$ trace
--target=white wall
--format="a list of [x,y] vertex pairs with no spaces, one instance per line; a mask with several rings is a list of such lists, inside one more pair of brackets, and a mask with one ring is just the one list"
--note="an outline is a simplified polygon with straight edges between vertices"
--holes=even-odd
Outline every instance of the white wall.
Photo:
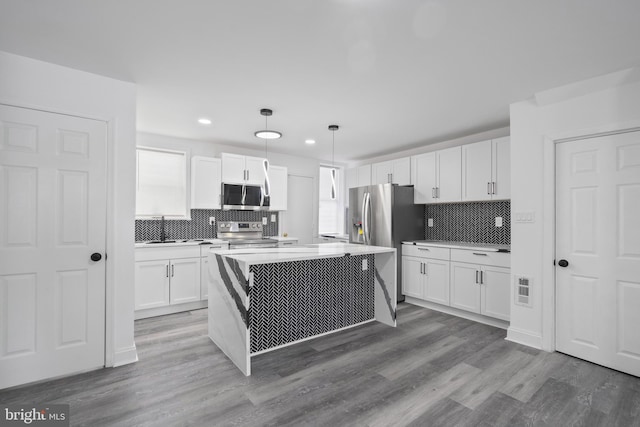
[[535,223],[517,223],[512,221],[511,256],[511,271],[513,275],[525,275],[532,278],[532,308],[511,304],[511,325],[508,332],[508,339],[550,351],[555,349],[555,332],[554,315],[555,311],[554,256],[555,237],[554,232],[554,200],[555,140],[590,135],[640,126],[640,69],[625,71],[578,83],[537,94],[535,98],[511,105],[511,206],[513,219],[516,212],[532,211],[535,215]]
[[[151,147],[186,151],[192,156],[220,157],[223,152],[259,157],[265,157],[265,151],[239,147],[235,145],[229,145],[197,140],[139,132],[137,136],[137,145]],[[310,219],[316,237],[317,235],[318,213],[317,199],[319,166],[324,163],[317,159],[293,156],[269,151],[268,156],[270,163],[274,165],[288,167],[288,175],[296,175],[314,178],[314,200],[316,204],[313,209],[314,217]],[[280,231],[286,231],[287,217],[286,212],[281,214]],[[295,203],[294,200],[289,199],[287,203]],[[277,144],[276,141],[269,144]]]
[[136,89],[134,84],[116,80],[7,53],[0,51],[0,103],[103,120],[108,122],[108,177],[109,193],[108,197],[107,274],[107,311],[106,362],[107,366],[129,363],[137,360],[133,334],[134,308],[134,254],[135,160]]

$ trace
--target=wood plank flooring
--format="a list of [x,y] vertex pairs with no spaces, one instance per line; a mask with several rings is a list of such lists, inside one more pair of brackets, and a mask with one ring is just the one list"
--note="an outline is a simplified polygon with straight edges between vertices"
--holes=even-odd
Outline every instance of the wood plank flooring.
[[0,403],[70,403],[72,425],[101,426],[261,426],[266,425],[353,426],[517,426],[534,425],[557,426],[640,426],[640,379],[557,353],[550,354],[505,341],[506,331],[403,303],[398,312],[399,327],[392,329],[377,322],[258,356],[253,361],[253,376],[245,378],[206,336],[206,309],[136,321],[136,340],[140,361],[135,364],[92,372],[43,383],[0,392]]

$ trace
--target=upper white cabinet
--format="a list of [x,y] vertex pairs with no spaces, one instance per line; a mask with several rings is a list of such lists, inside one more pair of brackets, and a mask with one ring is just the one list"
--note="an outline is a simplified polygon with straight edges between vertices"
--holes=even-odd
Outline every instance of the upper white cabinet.
[[462,201],[468,201],[510,199],[510,143],[509,136],[497,139],[484,141],[462,146]]
[[400,185],[411,185],[411,161],[409,157],[371,164],[371,175],[373,184],[377,184],[394,183]]
[[411,157],[411,162],[412,182],[414,186],[414,203],[438,203],[457,202],[461,201],[461,147],[454,147],[447,149],[419,155]]
[[363,186],[371,185],[371,180],[372,166],[368,164],[346,170],[346,181],[347,189]]
[[191,209],[220,209],[221,179],[222,168],[220,159],[207,157],[193,156],[191,162]]
[[287,210],[287,168],[279,166],[269,166],[269,171],[268,171],[271,187],[270,210],[277,211],[283,211]]
[[222,153],[221,157],[222,163],[222,182],[226,183],[249,184],[260,185],[264,183],[263,158],[245,156],[229,153]]

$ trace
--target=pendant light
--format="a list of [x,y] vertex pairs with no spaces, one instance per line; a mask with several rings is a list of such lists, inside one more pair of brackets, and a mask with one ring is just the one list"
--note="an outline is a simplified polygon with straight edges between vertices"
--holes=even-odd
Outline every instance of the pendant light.
[[336,179],[335,156],[335,131],[339,130],[339,125],[329,125],[328,128],[332,133],[332,168],[330,172],[331,174],[331,187],[330,200],[336,200],[337,196]]
[[275,139],[279,138],[283,135],[279,132],[271,130],[268,130],[268,117],[274,113],[271,109],[264,108],[260,110],[260,114],[265,117],[265,130],[255,132],[255,136],[259,138],[264,139],[265,143],[265,157],[263,161],[264,183],[262,187],[262,192],[264,197],[270,197],[270,192],[269,167],[267,143],[269,139]]

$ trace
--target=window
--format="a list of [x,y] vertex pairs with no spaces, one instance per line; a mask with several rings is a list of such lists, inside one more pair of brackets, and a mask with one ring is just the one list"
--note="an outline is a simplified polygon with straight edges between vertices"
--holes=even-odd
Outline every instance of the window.
[[148,148],[137,148],[136,203],[136,217],[143,217],[158,216],[179,217],[184,218],[188,216],[187,205],[187,153],[183,152],[171,151]]
[[332,167],[321,166],[319,172],[319,211],[318,222],[319,228],[318,230],[319,234],[328,233],[342,233],[342,215],[341,213],[343,204],[341,191],[341,170],[336,167],[336,200],[331,200],[331,173]]

